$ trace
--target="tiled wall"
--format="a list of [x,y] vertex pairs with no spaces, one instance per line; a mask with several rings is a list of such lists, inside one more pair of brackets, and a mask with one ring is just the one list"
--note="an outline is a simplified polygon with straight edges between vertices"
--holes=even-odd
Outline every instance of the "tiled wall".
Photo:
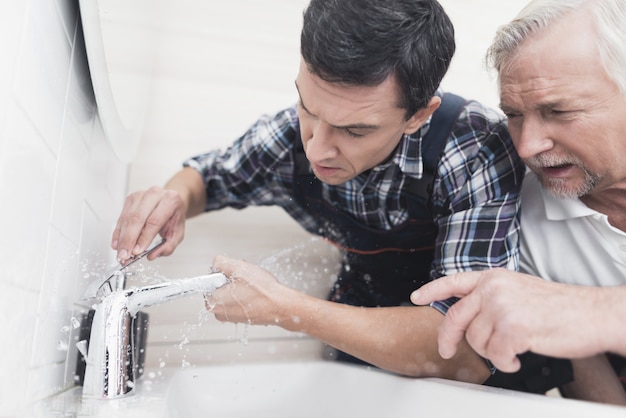
[[19,415],[22,406],[55,393],[72,384],[75,355],[74,331],[71,319],[79,314],[76,302],[91,273],[102,270],[114,255],[109,248],[110,234],[124,197],[127,168],[113,153],[104,135],[97,113],[86,58],[78,11],[78,2],[73,0],[0,1],[0,165],[0,369],[0,416]]

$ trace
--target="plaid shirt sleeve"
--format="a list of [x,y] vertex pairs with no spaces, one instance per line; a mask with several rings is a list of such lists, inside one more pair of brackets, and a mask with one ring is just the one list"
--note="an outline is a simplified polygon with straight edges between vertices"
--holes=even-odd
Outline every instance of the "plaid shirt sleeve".
[[189,159],[182,165],[196,169],[202,176],[206,188],[207,198],[204,210],[209,211],[229,207],[240,209],[252,205],[282,205],[284,199],[288,199],[285,190],[290,188],[293,181],[293,164],[290,156],[297,123],[295,108],[289,108],[275,115],[261,117],[247,132],[224,151],[216,150]]
[[[436,278],[458,272],[502,267],[517,270],[519,262],[519,221],[520,191],[525,169],[515,150],[504,120],[496,113],[475,102],[470,102],[453,133],[455,140],[448,143],[439,166],[439,175],[433,187],[433,203],[439,211],[437,218],[439,229],[431,278]],[[444,314],[457,299],[453,298],[446,301],[435,302],[431,305]]]

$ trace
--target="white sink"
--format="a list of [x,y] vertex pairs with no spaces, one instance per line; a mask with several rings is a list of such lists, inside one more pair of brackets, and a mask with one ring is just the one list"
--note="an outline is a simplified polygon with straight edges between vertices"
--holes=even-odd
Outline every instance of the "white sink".
[[403,377],[370,368],[323,361],[304,362],[240,364],[184,369],[175,374],[168,385],[166,400],[169,417],[221,417],[255,418],[270,417],[324,418],[331,417],[392,417],[396,418],[436,416],[457,417],[518,417],[562,415],[569,418],[582,417],[626,417],[626,408],[607,406],[546,396],[534,395],[439,379],[416,379]]

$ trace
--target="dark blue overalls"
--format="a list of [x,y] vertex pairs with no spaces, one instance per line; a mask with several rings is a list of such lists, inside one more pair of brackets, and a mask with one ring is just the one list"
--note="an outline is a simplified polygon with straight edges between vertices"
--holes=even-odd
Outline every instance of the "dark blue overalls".
[[422,141],[424,174],[420,180],[410,179],[405,183],[405,196],[409,217],[408,221],[397,227],[387,230],[376,229],[367,226],[322,197],[322,184],[311,172],[309,163],[304,153],[299,132],[295,149],[296,178],[293,196],[303,209],[320,221],[322,227],[317,231],[312,231],[334,243],[343,251],[344,258],[338,279],[329,296],[330,300],[352,305],[369,307],[384,306],[396,306],[410,303],[409,297],[411,292],[430,280],[430,271],[434,255],[434,247],[438,229],[433,220],[433,209],[430,196],[434,177],[441,153],[465,103],[464,99],[448,93],[437,111],[433,115],[429,130]]

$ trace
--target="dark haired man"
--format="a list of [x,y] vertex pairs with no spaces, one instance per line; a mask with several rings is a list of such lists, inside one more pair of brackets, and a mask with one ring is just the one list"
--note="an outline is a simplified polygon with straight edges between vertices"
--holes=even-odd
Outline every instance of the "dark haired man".
[[241,261],[217,258],[214,266],[233,276],[233,282],[214,294],[209,304],[219,320],[275,325],[310,334],[342,352],[385,369],[412,376],[439,376],[481,383],[489,377],[487,363],[468,348],[446,362],[437,354],[436,333],[448,304],[442,301],[433,308],[410,306],[409,292],[429,281],[455,272],[496,267],[518,267],[518,195],[524,169],[514,150],[502,117],[481,104],[437,91],[455,50],[454,29],[446,13],[435,0],[313,0],[305,11],[301,40],[301,64],[295,81],[300,103],[272,116],[261,118],[225,151],[212,151],[186,161],[185,167],[162,188],[155,187],[129,196],[112,237],[121,262],[146,248],[158,233],[168,241],[150,257],[170,254],[182,240],[186,218],[228,206],[240,209],[250,205],[280,205],[309,232],[325,237],[341,248],[345,261],[328,301],[311,297],[281,285],[264,270]]

